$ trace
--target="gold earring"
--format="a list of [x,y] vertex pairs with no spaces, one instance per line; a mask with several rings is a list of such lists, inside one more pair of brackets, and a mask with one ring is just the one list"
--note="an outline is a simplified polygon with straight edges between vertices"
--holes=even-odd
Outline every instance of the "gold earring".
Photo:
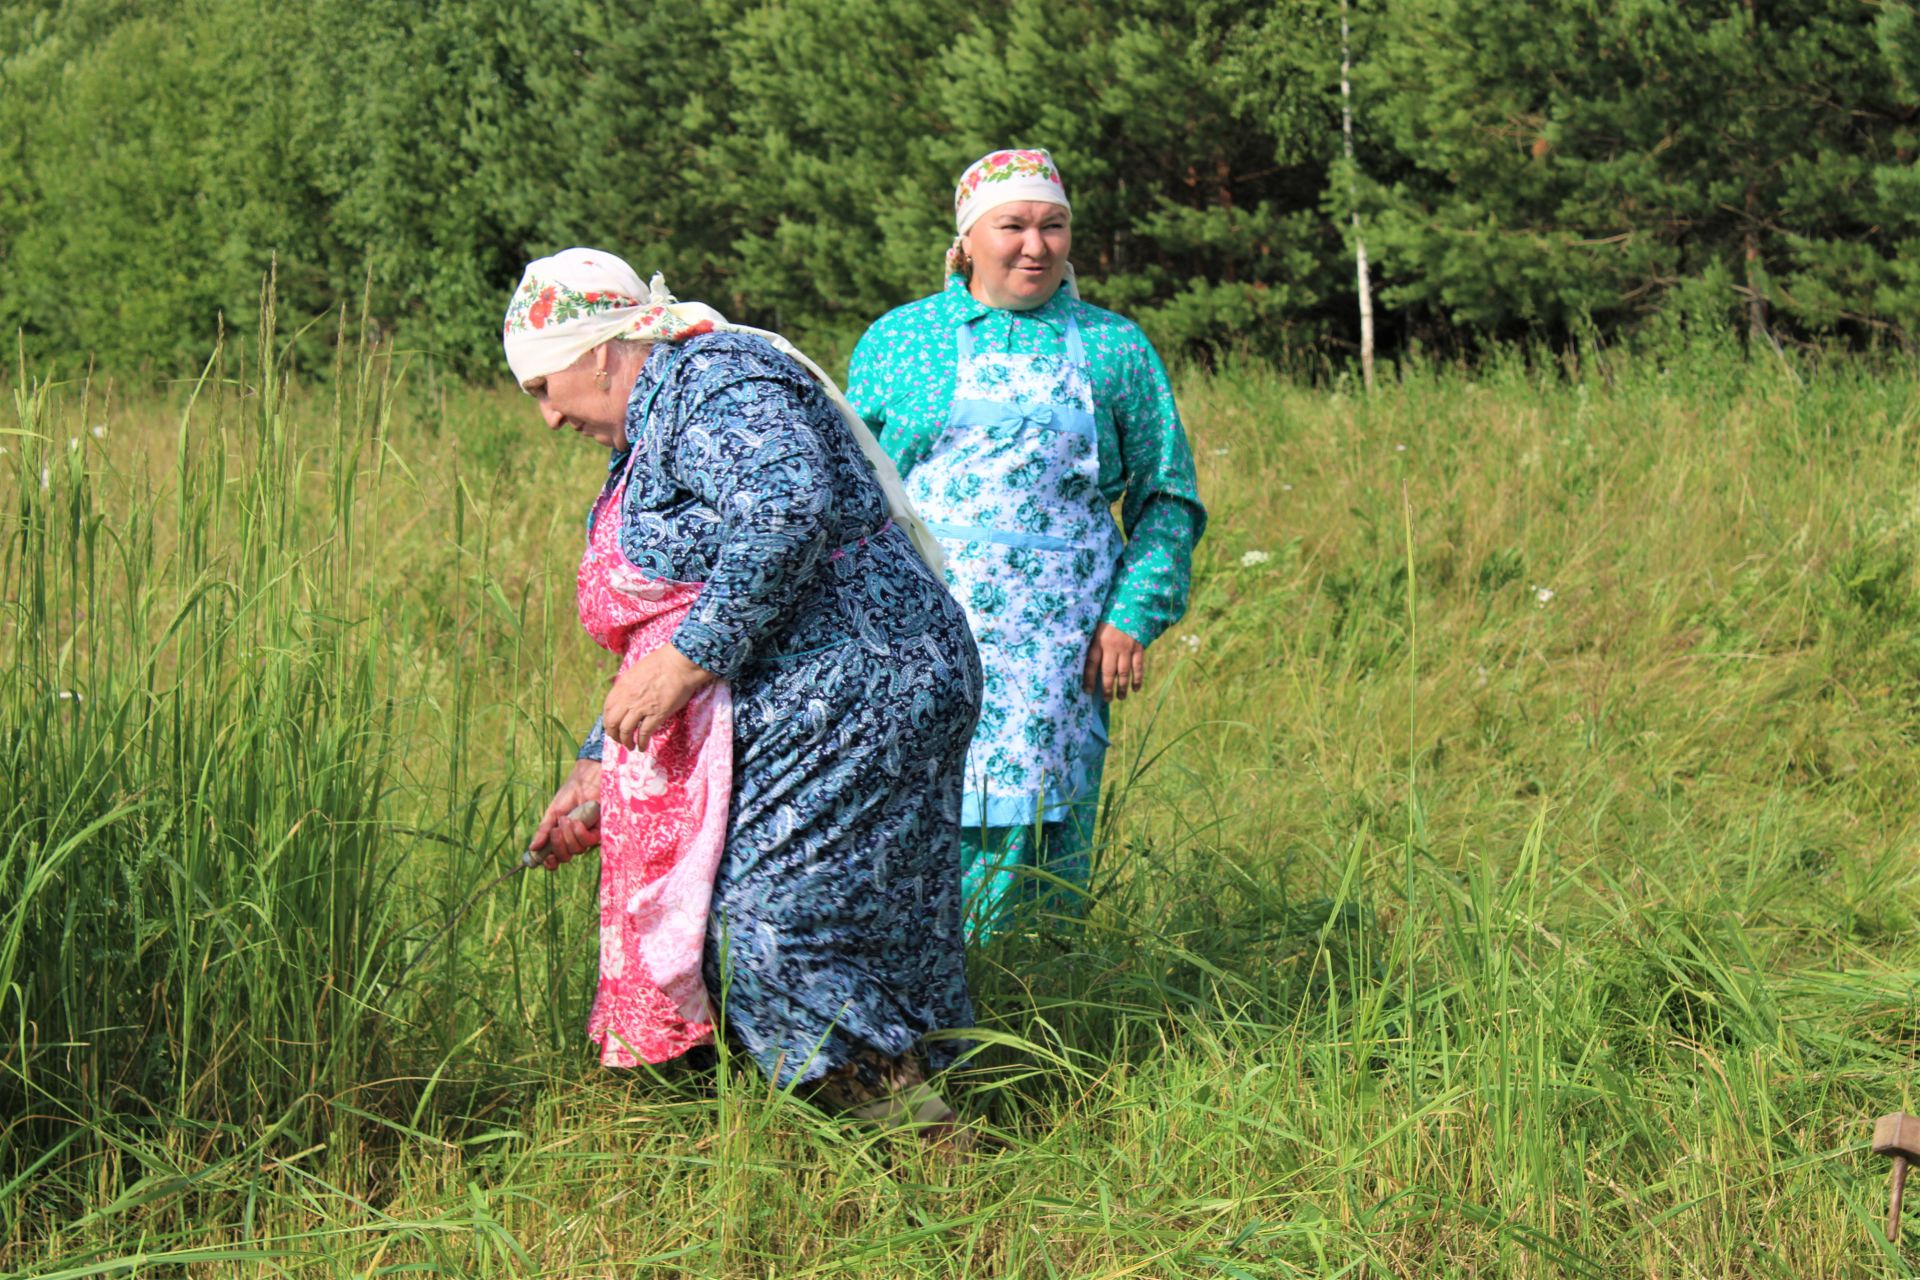
[[605,391],[610,389],[611,381],[611,374],[605,370],[597,370],[594,375],[594,380],[598,389]]

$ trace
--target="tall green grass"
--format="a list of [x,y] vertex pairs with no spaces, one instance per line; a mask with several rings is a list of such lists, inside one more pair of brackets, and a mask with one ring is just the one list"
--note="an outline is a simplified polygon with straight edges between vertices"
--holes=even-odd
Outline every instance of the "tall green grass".
[[[338,1093],[387,1056],[385,1029],[369,1013],[395,925],[377,827],[394,760],[391,679],[338,613],[354,554],[354,485],[340,483],[320,505],[301,501],[307,445],[296,440],[270,356],[248,385],[250,405],[213,407],[213,438],[238,444],[233,454],[209,444],[194,416],[202,389],[226,381],[217,366],[187,396],[171,476],[132,476],[113,492],[99,464],[114,444],[92,438],[92,388],[83,391],[78,417],[59,421],[52,387],[16,388],[20,480],[3,570],[8,599],[6,862],[10,906],[0,977],[18,1023],[6,1099],[58,1126],[116,1114],[243,1128],[250,1117],[278,1117],[315,1092]],[[341,412],[320,447],[350,477],[367,442],[363,425]]]
[[[396,1076],[399,1041],[448,1053],[475,1029],[428,1016],[463,976],[454,964],[411,968],[438,910],[513,842],[537,778],[470,768],[469,738],[501,731],[509,759],[522,738],[547,739],[537,698],[495,715],[467,664],[523,663],[520,620],[489,568],[491,529],[470,521],[457,460],[397,459],[386,441],[400,370],[366,348],[334,371],[331,396],[295,396],[282,375],[270,302],[251,364],[219,354],[179,396],[171,440],[131,429],[102,388],[17,384],[13,511],[0,569],[7,605],[0,880],[7,906],[0,935],[0,1023],[8,1027],[0,1096],[14,1167],[31,1154],[46,1169],[108,1164],[133,1187],[177,1176],[181,1158],[250,1161],[287,1143],[326,1148],[335,1167],[349,1168],[367,1117],[419,1106],[422,1084]],[[387,515],[451,488],[450,527],[414,528],[453,599],[426,602],[426,585],[382,574],[407,562],[388,542],[400,528],[360,529],[363,513]],[[41,1230],[76,1211],[99,1210],[85,1181],[31,1179],[4,1207],[13,1230]],[[522,981],[558,984],[538,961],[515,968]],[[434,640],[476,630],[495,651]],[[426,625],[392,628],[396,613]],[[197,1198],[183,1185],[162,1200]],[[421,661],[445,665],[422,681]]]
[[740,1068],[603,1073],[579,1039],[594,961],[590,874],[521,877],[479,904],[439,952],[420,950],[479,880],[507,866],[590,713],[605,666],[571,621],[571,569],[600,460],[542,439],[519,398],[438,384],[345,333],[343,365],[321,386],[289,382],[268,331],[166,394],[14,381],[0,671],[0,1271],[37,1275],[1360,1276],[1899,1275],[1911,1266],[1877,1236],[1883,1173],[1863,1142],[1873,1115],[1905,1105],[1916,1045],[1920,496],[1913,469],[1920,386],[1912,370],[1749,359],[1713,336],[1671,334],[1664,349],[1495,355],[1477,369],[1408,366],[1376,396],[1310,390],[1247,366],[1184,377],[1180,387],[1213,517],[1188,621],[1157,645],[1149,688],[1119,714],[1093,908],[1081,925],[1038,918],[973,958],[984,1046],[952,1091],[1009,1144],[955,1164],[823,1118]]

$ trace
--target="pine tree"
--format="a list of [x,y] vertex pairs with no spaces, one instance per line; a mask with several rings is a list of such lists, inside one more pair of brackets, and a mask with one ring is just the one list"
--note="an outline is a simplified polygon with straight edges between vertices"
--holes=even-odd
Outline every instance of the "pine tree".
[[[946,117],[960,140],[952,169],[995,145],[1045,145],[1059,158],[1075,200],[1075,252],[1087,298],[1132,315],[1165,350],[1194,352],[1237,346],[1269,354],[1314,345],[1325,333],[1333,300],[1343,296],[1340,236],[1319,210],[1326,183],[1325,148],[1278,144],[1268,130],[1298,107],[1292,85],[1270,102],[1250,86],[1263,69],[1243,61],[1248,34],[1266,16],[1276,34],[1287,9],[1192,0],[1140,0],[1126,5],[1065,7],[1038,0],[1013,0],[1001,22],[974,27],[957,40],[944,86]],[[1334,61],[1327,60],[1313,86],[1322,94],[1333,84]]]
[[1372,62],[1376,114],[1412,172],[1395,186],[1382,225],[1395,306],[1432,306],[1463,328],[1498,334],[1533,326],[1562,328],[1581,315],[1616,324],[1658,305],[1663,292],[1685,279],[1725,279],[1719,305],[1764,337],[1771,304],[1816,329],[1852,317],[1877,324],[1858,285],[1846,282],[1847,243],[1876,234],[1866,172],[1904,126],[1873,38],[1871,11],[1851,0],[1724,0],[1703,4],[1644,3],[1602,10],[1575,0],[1520,5],[1501,0],[1402,0],[1395,36]]

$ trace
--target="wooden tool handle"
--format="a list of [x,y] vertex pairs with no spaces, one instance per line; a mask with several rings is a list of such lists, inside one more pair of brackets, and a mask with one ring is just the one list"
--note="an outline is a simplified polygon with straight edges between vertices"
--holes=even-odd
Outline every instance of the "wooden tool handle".
[[1908,1158],[1903,1154],[1895,1154],[1893,1158],[1890,1206],[1886,1229],[1887,1240],[1891,1243],[1898,1243],[1901,1212],[1905,1182],[1908,1169]]
[[[597,828],[600,820],[600,807],[597,801],[587,801],[577,806],[568,812],[567,817],[580,823],[585,826]],[[519,864],[520,868],[530,869],[543,864],[546,854],[530,849],[523,853]]]

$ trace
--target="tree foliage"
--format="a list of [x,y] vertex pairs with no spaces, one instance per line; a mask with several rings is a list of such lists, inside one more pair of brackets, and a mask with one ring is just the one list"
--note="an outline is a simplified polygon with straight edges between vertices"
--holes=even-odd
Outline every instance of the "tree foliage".
[[[148,0],[19,0],[0,11],[0,318],[35,358],[176,368],[202,354],[217,322],[244,329],[271,260],[284,306],[318,315],[367,287],[374,316],[400,340],[476,372],[492,369],[503,298],[527,257],[575,243],[605,243],[690,295],[841,347],[880,311],[937,287],[953,180],[968,161],[996,145],[1046,145],[1060,160],[1076,204],[1076,260],[1087,297],[1135,315],[1168,350],[1345,355],[1356,334],[1348,177],[1339,137],[1337,0],[914,0],[690,0],[674,7],[563,0]],[[1771,340],[1920,342],[1920,23],[1913,0],[1540,0],[1354,0],[1358,190],[1380,281],[1384,342],[1563,334],[1575,325],[1628,329],[1676,300]]]

